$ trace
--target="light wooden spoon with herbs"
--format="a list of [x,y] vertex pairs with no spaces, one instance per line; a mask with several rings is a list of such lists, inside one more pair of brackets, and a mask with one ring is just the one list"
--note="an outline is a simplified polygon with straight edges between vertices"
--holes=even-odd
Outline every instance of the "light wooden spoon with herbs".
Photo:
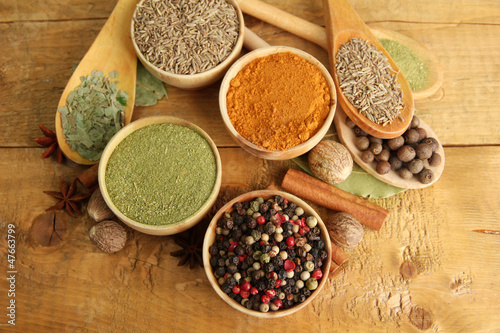
[[[137,60],[136,54],[132,45],[130,33],[130,27],[132,20],[132,16],[138,0],[119,0],[113,11],[97,37],[81,61],[69,80],[62,94],[58,107],[64,107],[67,103],[68,96],[75,88],[79,87],[82,82],[80,78],[89,76],[94,70],[101,71],[106,77],[111,73],[118,73],[117,78],[111,78],[112,82],[116,81],[116,88],[128,94],[128,98],[124,110],[124,125],[130,123],[133,111],[135,100],[136,74]],[[98,162],[98,160],[92,161],[81,156],[77,151],[73,151],[68,144],[63,134],[61,114],[58,110],[56,114],[56,132],[59,145],[64,154],[71,160],[80,164],[90,165]]]

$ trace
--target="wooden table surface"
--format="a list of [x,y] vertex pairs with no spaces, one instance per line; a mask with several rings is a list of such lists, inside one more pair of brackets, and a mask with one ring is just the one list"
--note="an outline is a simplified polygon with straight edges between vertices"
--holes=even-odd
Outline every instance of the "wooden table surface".
[[[363,241],[355,250],[346,250],[349,260],[328,283],[311,305],[291,316],[273,320],[260,320],[244,315],[225,304],[212,289],[202,268],[179,267],[170,253],[178,249],[171,236],[157,237],[131,231],[125,249],[113,255],[104,254],[91,243],[87,232],[94,223],[86,213],[76,219],[59,212],[56,217],[65,221],[65,230],[49,244],[41,244],[32,227],[55,201],[42,191],[58,189],[58,176],[69,182],[87,168],[68,162],[59,165],[54,158],[40,159],[44,149],[33,140],[41,135],[38,125],[43,124],[53,130],[56,106],[74,67],[84,55],[115,6],[116,1],[50,0],[40,1],[0,0],[0,292],[0,331],[39,332],[89,331],[94,332],[233,332],[237,331],[298,332],[419,332],[418,323],[409,319],[417,306],[424,309],[432,321],[431,332],[500,332],[500,236],[473,232],[477,229],[499,230],[500,200],[500,108],[498,100],[500,85],[500,2],[492,0],[472,1],[349,0],[351,4],[368,25],[399,31],[424,45],[438,58],[444,70],[444,83],[436,95],[416,101],[416,112],[433,128],[445,147],[446,165],[443,175],[433,186],[420,190],[410,190],[385,199],[369,199],[392,212],[380,232],[366,229]],[[135,108],[133,120],[155,115],[178,116],[198,124],[215,140],[221,154],[223,173],[220,201],[228,200],[238,193],[280,184],[288,167],[297,167],[290,161],[267,161],[251,156],[234,143],[223,125],[218,106],[219,82],[203,90],[188,92],[168,86],[168,97],[155,106]],[[320,47],[246,15],[246,25],[269,43],[293,46],[309,52],[329,67],[327,53]],[[322,0],[264,0],[270,4],[318,25],[324,25]],[[7,232],[10,224],[16,225],[15,296],[9,296]],[[404,280],[398,269],[405,258],[411,260],[417,268],[417,277]],[[11,299],[15,299],[15,326],[8,325],[7,308]],[[318,207],[323,217],[331,212]]]

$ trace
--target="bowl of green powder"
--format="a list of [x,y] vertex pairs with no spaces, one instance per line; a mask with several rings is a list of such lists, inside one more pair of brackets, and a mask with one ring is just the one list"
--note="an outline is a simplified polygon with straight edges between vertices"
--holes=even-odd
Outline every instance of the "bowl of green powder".
[[144,118],[133,122],[122,129],[110,140],[101,157],[98,174],[100,190],[106,203],[119,219],[129,226],[143,233],[155,235],[171,235],[187,230],[199,222],[214,204],[221,186],[221,160],[216,146],[207,133],[197,126],[180,118],[165,116],[157,116]]

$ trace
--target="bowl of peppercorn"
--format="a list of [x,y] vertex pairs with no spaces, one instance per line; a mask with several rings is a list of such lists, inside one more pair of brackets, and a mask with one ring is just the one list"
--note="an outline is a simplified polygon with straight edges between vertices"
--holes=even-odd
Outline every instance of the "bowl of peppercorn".
[[319,295],[327,280],[331,262],[332,250],[329,236],[324,223],[314,209],[301,199],[285,192],[274,190],[259,190],[246,193],[235,198],[222,207],[213,218],[205,235],[203,247],[204,268],[211,285],[222,300],[235,309],[252,316],[263,318],[276,318],[291,314],[305,307]]

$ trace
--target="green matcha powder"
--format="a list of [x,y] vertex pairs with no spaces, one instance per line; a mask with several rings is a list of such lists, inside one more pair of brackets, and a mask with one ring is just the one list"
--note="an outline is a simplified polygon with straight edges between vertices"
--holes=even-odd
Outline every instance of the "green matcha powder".
[[379,39],[379,41],[397,65],[408,82],[412,91],[416,91],[421,90],[427,80],[429,74],[428,69],[425,65],[410,49],[398,42],[387,39]]
[[215,185],[217,170],[215,158],[209,143],[198,133],[184,126],[171,124],[158,124],[144,127],[133,132],[116,147],[107,164],[105,180],[110,197],[115,206],[126,216],[141,223],[152,225],[164,225],[175,224],[192,215],[199,210],[209,197]]

